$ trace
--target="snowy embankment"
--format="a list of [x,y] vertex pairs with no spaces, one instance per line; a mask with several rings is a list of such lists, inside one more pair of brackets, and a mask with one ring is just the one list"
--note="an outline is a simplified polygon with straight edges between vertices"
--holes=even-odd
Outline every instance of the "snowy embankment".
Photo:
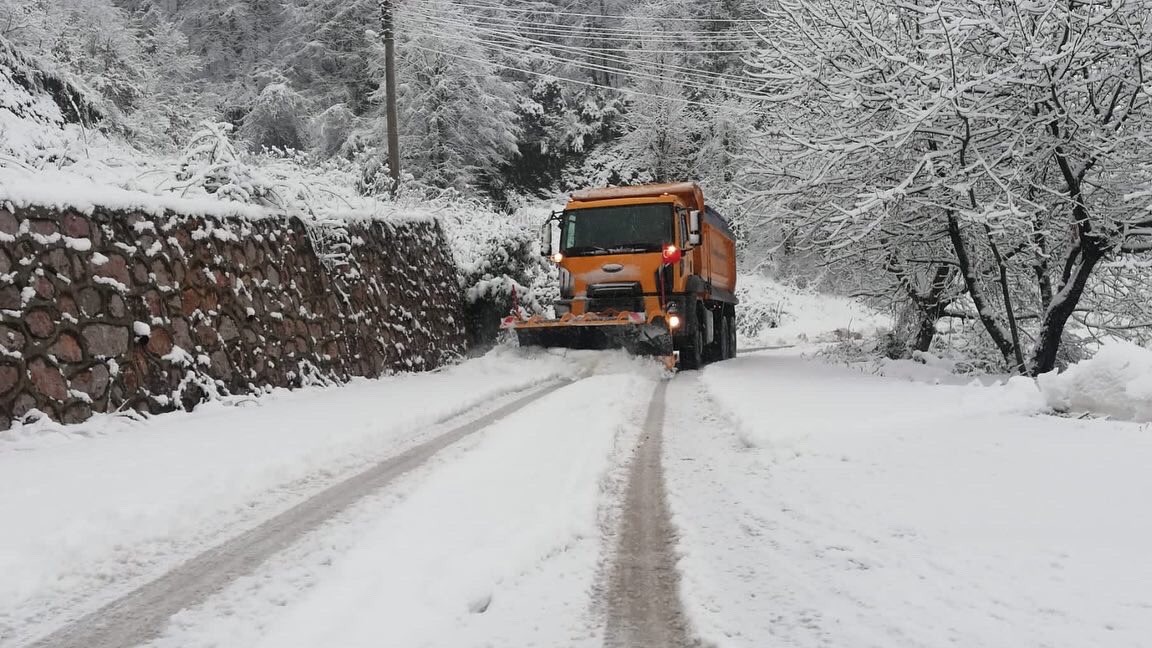
[[79,425],[37,430],[0,442],[0,471],[5,485],[0,494],[0,641],[5,646],[40,624],[53,625],[60,617],[91,609],[149,576],[160,573],[196,552],[287,507],[341,477],[418,442],[435,432],[434,421],[487,407],[494,398],[588,369],[550,355],[533,358],[499,349],[488,356],[434,373],[363,380],[338,388],[312,388],[237,401],[232,407],[211,403],[191,413],[169,414],[141,423],[106,415]]
[[[1024,378],[993,387],[928,385],[876,377],[803,358],[791,351],[751,355],[708,368],[701,377],[672,385],[666,455],[671,507],[680,532],[685,606],[703,637],[720,647],[803,646],[1140,646],[1152,635],[1152,562],[1146,560],[1152,534],[1145,498],[1152,489],[1152,434],[1136,424],[1064,419],[1040,414],[1046,402],[1032,382]],[[687,405],[699,390],[709,397],[699,408]]]
[[875,311],[855,299],[805,290],[759,274],[739,274],[737,282],[737,294],[742,303],[737,310],[739,343],[742,348],[788,345],[801,343],[832,342],[858,335],[874,335],[878,329],[891,328],[891,318]]

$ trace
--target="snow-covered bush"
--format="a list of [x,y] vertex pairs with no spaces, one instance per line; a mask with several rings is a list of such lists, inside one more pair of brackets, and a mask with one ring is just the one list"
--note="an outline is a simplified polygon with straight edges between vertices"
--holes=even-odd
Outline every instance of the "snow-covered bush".
[[475,344],[486,344],[496,339],[500,320],[518,307],[525,313],[542,312],[547,308],[542,297],[548,285],[549,268],[538,253],[539,247],[535,240],[521,230],[509,236],[492,236],[482,243],[483,256],[461,273],[462,283],[466,287],[465,298],[468,329]]
[[1036,380],[1050,407],[1061,412],[1084,412],[1135,421],[1152,421],[1152,350],[1125,342],[1115,342],[1104,346],[1090,359],[1077,363],[1060,373],[1041,374]]
[[285,82],[277,82],[266,85],[258,96],[251,110],[244,118],[239,134],[250,142],[257,149],[263,148],[286,149],[303,149],[306,140],[305,123],[303,116],[305,112],[304,99]]
[[316,151],[321,157],[328,158],[338,155],[343,151],[356,125],[357,117],[345,104],[341,103],[330,107],[315,117],[310,123],[311,139]]
[[275,205],[274,195],[270,187],[258,179],[242,160],[239,152],[231,139],[232,125],[225,123],[216,123],[205,121],[191,139],[184,152],[176,175],[179,190],[184,194],[197,190],[214,195],[218,198],[253,204]]
[[551,264],[541,256],[534,228],[527,226],[523,219],[495,212],[483,204],[455,197],[439,213],[459,268],[461,288],[464,292],[468,330],[474,344],[487,344],[496,340],[500,320],[511,312],[517,302],[524,312],[550,314],[551,306],[559,295],[556,273]]

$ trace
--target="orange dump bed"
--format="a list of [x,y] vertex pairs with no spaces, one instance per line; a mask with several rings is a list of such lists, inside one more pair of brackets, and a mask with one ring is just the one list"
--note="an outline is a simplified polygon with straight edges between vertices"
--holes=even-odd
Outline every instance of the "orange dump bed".
[[686,207],[704,212],[705,206],[702,189],[695,182],[680,182],[682,183],[655,184],[627,187],[620,187],[587,189],[575,192],[570,198],[574,201],[584,202],[634,198],[649,198],[664,195],[669,195],[678,197]]

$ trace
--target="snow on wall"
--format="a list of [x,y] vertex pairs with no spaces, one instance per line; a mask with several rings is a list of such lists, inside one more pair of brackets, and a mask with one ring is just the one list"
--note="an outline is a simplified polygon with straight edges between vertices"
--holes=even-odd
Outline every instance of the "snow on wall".
[[0,431],[14,420],[42,414],[61,422],[80,422],[94,413],[130,409],[153,413],[191,406],[207,398],[403,370],[429,370],[462,354],[466,342],[456,270],[439,224],[430,218],[395,221],[355,220],[323,225],[298,219],[176,214],[172,211],[53,208],[0,202]]

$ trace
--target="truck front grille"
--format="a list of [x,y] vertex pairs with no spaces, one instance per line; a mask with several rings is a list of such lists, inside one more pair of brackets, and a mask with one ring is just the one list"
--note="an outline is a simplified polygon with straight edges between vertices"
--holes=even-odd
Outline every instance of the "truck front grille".
[[586,312],[644,312],[642,290],[639,282],[598,284],[589,287],[587,292],[588,300]]

